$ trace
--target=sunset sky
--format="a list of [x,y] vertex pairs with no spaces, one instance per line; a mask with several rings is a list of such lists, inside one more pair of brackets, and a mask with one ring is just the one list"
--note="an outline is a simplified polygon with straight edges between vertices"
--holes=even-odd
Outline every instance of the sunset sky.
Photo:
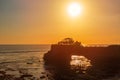
[[[120,0],[0,0],[0,44],[44,44],[55,43],[60,40],[67,37],[70,37],[83,43],[88,44],[120,44]],[[67,8],[69,4],[75,2],[79,4],[83,7],[82,8],[81,14],[75,17],[70,16],[67,11]]]

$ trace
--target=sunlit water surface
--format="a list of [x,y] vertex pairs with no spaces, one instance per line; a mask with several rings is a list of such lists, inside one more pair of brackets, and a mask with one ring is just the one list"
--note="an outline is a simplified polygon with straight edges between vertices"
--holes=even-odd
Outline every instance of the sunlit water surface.
[[[45,53],[49,50],[49,46],[0,46],[0,72],[4,72],[5,72],[6,75],[10,75],[15,77],[18,78],[22,76],[23,75],[31,75],[33,76],[35,80],[39,80],[41,76],[45,75],[46,72],[44,66],[44,62],[43,57]],[[2,74],[0,73],[0,77]]]
[[86,70],[91,66],[92,66],[91,63],[91,61],[84,56],[74,55],[72,55],[71,58],[70,64],[72,69],[82,70],[83,72],[84,74]]
[[[49,51],[50,47],[51,46],[36,46],[38,47],[34,46],[0,46],[0,76],[2,75],[1,72],[5,72],[6,75],[10,75],[14,77],[15,78],[19,78],[23,75],[33,75],[32,79],[30,78],[24,80],[55,80],[53,79],[48,79],[47,73],[48,74],[46,69],[45,68],[43,57],[46,52]],[[76,70],[80,69],[84,71],[88,69],[90,67],[94,65],[92,65],[90,60],[84,56],[74,55],[72,55],[71,58],[70,64],[72,69],[76,69]],[[119,80],[119,78],[118,77],[114,77],[110,79],[108,80]],[[8,80],[12,80],[14,79],[10,79]]]

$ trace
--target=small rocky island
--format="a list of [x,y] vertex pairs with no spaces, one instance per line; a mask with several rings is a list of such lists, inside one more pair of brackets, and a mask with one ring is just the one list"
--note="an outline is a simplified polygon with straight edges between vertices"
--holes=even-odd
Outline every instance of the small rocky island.
[[[72,80],[74,76],[78,77],[79,75],[79,79],[78,80],[86,79],[87,80],[102,80],[103,78],[107,78],[112,77],[118,75],[120,77],[119,73],[120,75],[120,45],[116,45],[100,46],[84,46],[80,43],[82,42],[75,41],[71,38],[66,38],[56,44],[52,44],[51,46],[51,50],[47,52],[44,56],[44,60],[46,65],[50,65],[54,66],[58,73],[57,77],[56,79],[60,79],[60,74],[63,74],[69,76],[69,78],[64,76],[64,77],[61,78],[61,80]],[[85,78],[87,76],[88,79]],[[83,78],[80,77],[82,76]],[[58,77],[59,74],[59,78]],[[83,77],[84,75],[85,77]]]

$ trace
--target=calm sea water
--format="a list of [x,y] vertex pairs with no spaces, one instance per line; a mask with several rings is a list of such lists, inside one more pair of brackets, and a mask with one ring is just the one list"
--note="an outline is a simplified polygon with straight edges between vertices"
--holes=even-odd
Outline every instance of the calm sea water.
[[[44,66],[44,62],[43,57],[46,52],[50,49],[50,45],[0,45],[0,71],[5,72],[6,72],[6,75],[11,75],[15,77],[19,77],[24,74],[28,74],[32,75],[37,79],[39,80],[41,75],[44,75],[40,73],[44,73],[45,71]],[[1,72],[0,74],[1,76]]]

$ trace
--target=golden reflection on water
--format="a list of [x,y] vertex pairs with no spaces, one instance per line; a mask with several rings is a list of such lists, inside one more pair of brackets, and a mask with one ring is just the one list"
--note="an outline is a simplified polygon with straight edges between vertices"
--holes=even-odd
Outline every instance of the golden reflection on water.
[[72,69],[76,69],[87,70],[88,68],[88,67],[92,66],[91,63],[91,61],[84,56],[74,55],[72,55],[71,58],[70,64]]

